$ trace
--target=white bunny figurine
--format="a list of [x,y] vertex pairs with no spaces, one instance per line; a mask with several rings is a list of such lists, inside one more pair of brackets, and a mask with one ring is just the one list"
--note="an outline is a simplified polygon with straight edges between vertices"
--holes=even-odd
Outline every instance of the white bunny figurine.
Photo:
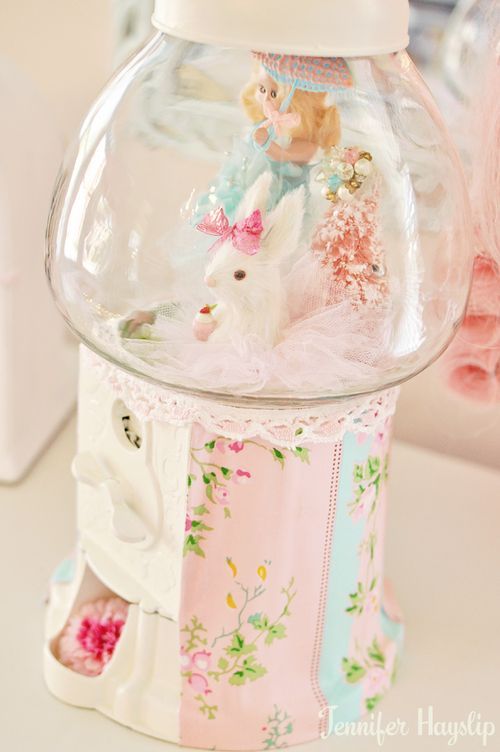
[[201,311],[210,310],[214,325],[213,332],[208,336],[199,336],[212,342],[228,342],[236,338],[254,335],[271,347],[279,341],[280,334],[287,321],[286,302],[280,267],[284,259],[292,254],[299,244],[304,212],[304,191],[302,187],[284,196],[274,210],[266,216],[265,212],[272,178],[271,173],[267,172],[258,178],[245,195],[238,209],[235,224],[231,226],[222,209],[211,212],[197,228],[205,233],[220,236],[209,252],[210,260],[206,269],[205,284],[209,287],[216,302],[215,306],[207,307]]

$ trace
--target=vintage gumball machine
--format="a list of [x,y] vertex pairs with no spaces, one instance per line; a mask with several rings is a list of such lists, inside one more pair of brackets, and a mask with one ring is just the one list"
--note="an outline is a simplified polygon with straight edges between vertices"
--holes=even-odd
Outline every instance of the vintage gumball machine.
[[73,469],[78,485],[78,552],[54,573],[47,619],[45,678],[51,691],[65,701],[96,709],[133,729],[184,745],[220,749],[267,749],[317,738],[328,729],[328,706],[335,706],[335,721],[351,721],[374,709],[393,681],[402,637],[400,613],[384,587],[383,540],[391,424],[399,384],[422,370],[444,350],[461,321],[469,289],[471,250],[468,205],[459,161],[428,91],[407,54],[407,0],[352,0],[312,0],[308,3],[157,0],[154,17],[158,33],[113,79],[91,110],[60,175],[49,223],[48,273],[60,312],[82,341],[78,443]]

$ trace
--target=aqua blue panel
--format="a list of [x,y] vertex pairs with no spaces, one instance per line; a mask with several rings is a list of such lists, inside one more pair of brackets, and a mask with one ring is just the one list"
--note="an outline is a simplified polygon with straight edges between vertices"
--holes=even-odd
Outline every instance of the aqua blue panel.
[[319,677],[320,687],[329,705],[337,705],[333,718],[335,722],[346,722],[355,720],[360,717],[362,691],[360,684],[346,684],[342,670],[342,658],[349,656],[349,648],[352,618],[345,610],[349,603],[349,593],[356,592],[359,569],[358,549],[363,539],[365,528],[364,524],[354,524],[348,513],[348,504],[353,498],[353,468],[356,463],[362,464],[367,460],[373,442],[371,438],[360,444],[354,435],[349,433],[345,437],[340,471],[334,534],[331,555],[327,605]]
[[52,578],[52,582],[62,584],[71,582],[74,579],[76,567],[76,563],[75,558],[69,558],[62,561],[61,562],[53,573]]

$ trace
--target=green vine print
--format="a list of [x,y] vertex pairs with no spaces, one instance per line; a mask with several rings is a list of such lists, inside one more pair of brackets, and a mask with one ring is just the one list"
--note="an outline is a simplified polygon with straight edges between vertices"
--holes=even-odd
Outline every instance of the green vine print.
[[[191,509],[187,514],[185,526],[184,554],[193,553],[204,558],[203,542],[213,529],[206,521],[214,507],[223,508],[224,519],[231,518],[231,489],[236,485],[241,485],[251,482],[252,474],[244,468],[233,465],[233,458],[238,456],[249,445],[256,446],[265,451],[284,469],[288,454],[309,465],[309,449],[304,447],[295,447],[291,449],[280,449],[262,444],[254,440],[233,441],[218,435],[202,447],[191,448],[190,453],[192,464],[199,470],[189,473],[187,480],[188,489],[196,482],[202,482],[207,501]],[[227,465],[210,461],[210,457],[216,449],[228,457]]]
[[214,640],[214,644],[221,638],[231,639],[224,649],[225,655],[220,658],[217,664],[217,669],[209,672],[209,676],[218,682],[224,677],[228,677],[229,684],[236,685],[241,685],[249,681],[254,681],[267,673],[267,669],[257,660],[258,642],[263,638],[265,645],[271,646],[275,640],[280,640],[286,637],[286,625],[281,621],[291,615],[290,606],[296,594],[294,590],[294,581],[293,577],[288,586],[281,589],[284,600],[284,604],[277,617],[273,619],[261,612],[248,616],[245,624],[241,624],[243,615],[239,614],[239,621],[240,627],[228,634],[224,632]]
[[377,541],[375,529],[376,521],[375,513],[382,486],[388,475],[388,455],[382,459],[377,456],[370,456],[365,463],[355,465],[353,473],[354,491],[354,500],[348,505],[349,513],[355,523],[367,517],[367,532],[360,546],[360,553],[367,551],[369,555],[364,582],[358,580],[356,592],[349,594],[349,604],[345,609],[347,613],[353,616],[358,616],[366,612],[375,612],[379,607],[376,594],[376,587],[378,583],[378,576],[374,569],[375,550]]
[[[285,639],[287,635],[286,621],[291,615],[290,606],[296,595],[293,577],[286,587],[281,588],[283,603],[277,615],[271,617],[262,612],[250,613],[250,604],[262,596],[266,591],[262,582],[252,588],[235,581],[238,588],[236,599],[229,593],[226,597],[226,606],[231,609],[238,609],[235,623],[230,630],[223,629],[220,634],[209,640],[207,630],[197,617],[193,616],[180,632],[187,636],[181,647],[182,675],[195,693],[194,698],[198,704],[199,712],[211,721],[217,717],[218,705],[210,704],[207,699],[213,692],[213,682],[227,681],[229,685],[238,687],[250,682],[256,681],[267,673],[260,645],[271,647],[275,641]],[[256,571],[263,582],[267,576],[267,567],[262,564]],[[236,567],[230,558],[227,562],[235,574]],[[236,600],[242,601],[239,609]]]
[[383,460],[378,456],[369,456],[364,464],[356,464],[353,471],[354,493],[354,499],[348,506],[350,516],[356,522],[367,516],[370,517],[374,514],[382,483],[387,479],[388,471],[388,456],[386,455]]
[[188,640],[184,646],[185,651],[188,653],[196,649],[207,645],[208,639],[202,636],[202,633],[207,632],[204,626],[199,621],[195,615],[191,619],[191,623],[186,625],[180,632],[188,634]]
[[286,712],[281,710],[275,705],[273,715],[268,717],[266,724],[262,728],[262,732],[267,732],[267,736],[263,741],[264,749],[280,749],[289,746],[283,738],[293,733],[293,723],[291,718]]
[[[212,649],[218,641],[232,636],[241,630],[244,624],[245,617],[245,613],[249,604],[264,594],[265,588],[262,582],[252,588],[245,586],[240,582],[235,579],[235,584],[239,589],[241,593],[241,606],[237,604],[240,602],[239,594],[235,599],[232,593],[227,593],[226,602],[229,608],[237,610],[237,621],[236,625],[231,631],[227,632],[223,629],[221,633],[213,639]],[[258,569],[259,578],[264,580],[267,576],[267,568],[263,566]],[[237,571],[233,561],[229,556],[226,560],[233,573],[236,578]]]
[[218,705],[212,705],[208,704],[205,697],[201,694],[195,696],[195,700],[199,703],[199,711],[204,715],[206,715],[209,720],[215,720],[218,709]]
[[372,711],[377,705],[389,687],[392,678],[388,670],[386,656],[375,637],[366,650],[362,650],[357,646],[358,657],[344,657],[342,661],[342,668],[346,683],[353,684],[362,683],[366,692],[365,705],[367,711]]

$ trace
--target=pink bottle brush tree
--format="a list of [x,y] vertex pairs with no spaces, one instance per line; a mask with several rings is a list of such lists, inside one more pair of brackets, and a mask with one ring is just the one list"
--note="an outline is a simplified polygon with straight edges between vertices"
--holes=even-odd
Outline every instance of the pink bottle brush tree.
[[364,305],[377,305],[383,301],[387,291],[387,285],[384,278],[384,256],[378,230],[378,189],[375,184],[371,190],[350,202],[340,201],[331,205],[325,214],[323,221],[317,226],[312,241],[311,250],[325,272],[323,283],[325,285],[326,305],[332,305],[347,299],[356,307]]

